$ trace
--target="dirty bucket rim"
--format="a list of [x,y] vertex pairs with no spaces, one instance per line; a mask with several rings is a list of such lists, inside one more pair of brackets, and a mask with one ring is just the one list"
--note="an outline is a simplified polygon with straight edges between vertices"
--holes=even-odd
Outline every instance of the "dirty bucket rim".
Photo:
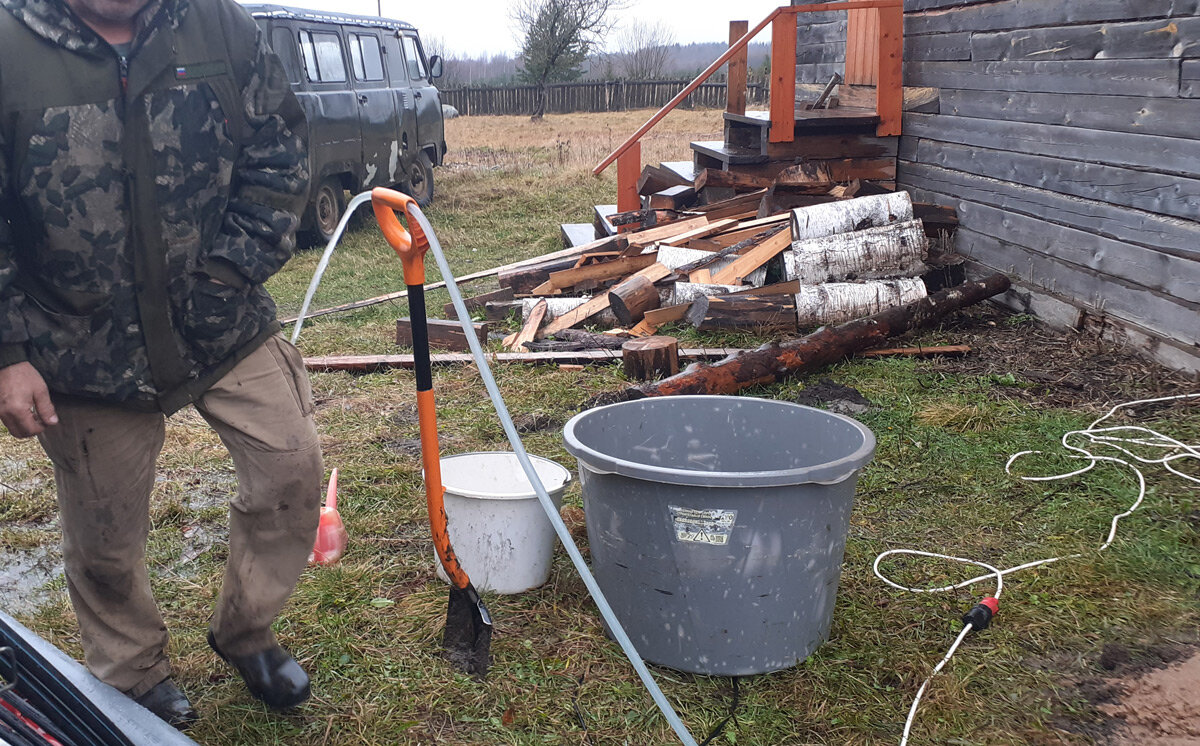
[[[685,486],[716,487],[779,487],[800,484],[836,484],[852,477],[869,461],[876,447],[876,438],[870,429],[854,418],[809,406],[759,397],[716,395],[683,395],[638,399],[597,407],[575,415],[564,426],[563,438],[566,450],[578,459],[581,469],[585,468],[592,472],[618,474],[625,477]],[[771,406],[801,410],[844,423],[859,433],[863,441],[851,453],[839,458],[813,465],[776,470],[749,471],[708,471],[659,466],[632,461],[606,454],[580,441],[574,432],[577,424],[601,411],[617,407],[646,406],[663,406],[670,402],[753,402],[760,406]]]
[[[498,456],[517,463],[520,469],[515,453],[510,451],[473,451],[441,457],[440,462],[442,469],[442,483],[448,494],[465,498],[489,500],[511,500],[538,499],[533,487],[526,481],[527,487],[519,491],[493,491],[461,486],[454,484],[454,476],[447,473],[446,465],[453,460],[480,456],[491,457]],[[553,479],[549,479],[541,473],[541,469],[536,470],[547,492],[552,495],[563,490],[570,484],[572,477],[570,470],[553,460],[529,453],[529,459],[536,464],[545,464],[558,471],[561,478],[561,484],[555,486]],[[518,477],[525,479],[524,473],[520,472]]]

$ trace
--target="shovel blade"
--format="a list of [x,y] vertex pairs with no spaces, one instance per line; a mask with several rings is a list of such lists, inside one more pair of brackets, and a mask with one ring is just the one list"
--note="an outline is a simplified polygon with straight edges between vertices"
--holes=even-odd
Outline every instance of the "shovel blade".
[[450,587],[446,622],[443,638],[443,645],[448,659],[464,673],[480,677],[485,677],[490,663],[490,645],[493,628],[490,615],[472,584],[468,584],[466,588]]

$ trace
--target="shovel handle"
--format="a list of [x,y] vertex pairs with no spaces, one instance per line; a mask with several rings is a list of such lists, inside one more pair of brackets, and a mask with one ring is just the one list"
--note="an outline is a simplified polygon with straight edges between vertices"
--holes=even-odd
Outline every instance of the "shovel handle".
[[[410,208],[416,206],[416,201],[412,197],[388,188],[376,187],[371,192],[372,207],[383,235],[402,261],[404,278],[406,285],[425,285],[425,272],[423,258],[430,247],[428,240],[420,226],[411,216]],[[402,212],[409,227],[405,228],[397,214]]]

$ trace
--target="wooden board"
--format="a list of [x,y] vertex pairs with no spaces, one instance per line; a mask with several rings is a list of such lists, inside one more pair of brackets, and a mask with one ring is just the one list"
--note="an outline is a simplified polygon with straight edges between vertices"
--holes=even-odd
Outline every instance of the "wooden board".
[[917,146],[917,161],[969,173],[997,175],[1011,182],[1161,214],[1190,219],[1200,214],[1200,180],[1140,171],[1096,163],[1087,163],[1056,158],[934,142],[922,139]]
[[957,89],[1024,91],[1075,94],[1131,95],[1174,97],[1179,93],[1179,62],[1175,60],[1067,60],[1063,61],[930,62],[918,61],[908,62],[904,68],[905,82],[910,85]]
[[1195,99],[1200,98],[1200,60],[1184,60],[1182,64],[1181,75],[1180,96],[1186,99]]
[[941,200],[942,204],[956,205],[960,199],[1001,207],[1009,211],[1057,223],[1069,222],[1072,227],[1183,257],[1194,257],[1200,254],[1200,224],[1193,221],[1155,215],[1097,201],[1087,200],[1042,189],[1036,189],[995,179],[925,164],[902,162],[902,176],[905,186],[914,192],[914,198],[925,200]]
[[[1179,138],[1068,127],[1052,127],[1041,124],[926,114],[909,114],[904,117],[905,136],[1033,155],[1038,155],[1167,173],[1193,178],[1200,173],[1200,147],[1182,147]],[[1200,124],[1195,135],[1200,136]]]
[[962,61],[971,59],[971,40],[972,34],[968,32],[959,32],[921,36],[908,36],[905,41],[905,59],[915,61]]
[[743,253],[735,260],[718,271],[712,273],[711,282],[715,284],[738,284],[748,275],[791,246],[791,232],[785,229],[767,238],[757,245]]
[[[563,290],[580,284],[586,281],[599,282],[621,279],[654,263],[656,256],[653,253],[627,257],[619,257],[605,262],[592,264],[550,273],[546,284],[551,289]],[[540,286],[539,291],[545,292],[546,288]]]
[[1196,134],[1196,121],[1200,120],[1200,99],[1150,98],[1138,96],[1071,96],[1069,106],[1064,106],[1064,98],[1056,94],[962,90],[946,90],[941,92],[941,114],[955,116],[1025,122],[1172,137],[1193,138]]
[[1195,322],[1200,315],[1200,305],[1184,303],[1127,283],[1119,279],[1062,262],[1052,257],[960,227],[959,241],[976,260],[1013,276],[1023,282],[1075,300],[1079,305],[1138,325],[1185,344],[1200,345],[1200,326]]
[[[469,343],[460,322],[434,319],[427,319],[427,325],[430,348],[457,351],[469,350]],[[402,346],[411,346],[413,342],[411,318],[403,317],[396,321],[396,344]],[[476,322],[471,325],[480,344],[486,344],[490,324]]]
[[1166,22],[1162,20],[1121,22],[1039,28],[1022,28],[1012,31],[973,34],[970,41],[970,60],[1023,60],[1165,59],[1175,57],[1195,57],[1200,49],[1200,18],[1192,17]]
[[[549,336],[561,330],[569,328],[584,321],[592,316],[609,307],[610,303],[608,293],[600,293],[576,309],[555,319],[544,327],[541,332],[541,336]],[[660,264],[656,263],[636,272],[633,277],[642,277],[654,282],[662,279],[670,275],[670,270]]]
[[906,18],[906,36],[968,31],[973,32],[1106,22],[1119,22],[1134,18],[1164,18],[1172,13],[1173,0],[1090,0],[1083,2],[1076,0],[1008,0],[1004,2],[991,2],[964,7],[961,0],[908,0],[905,10],[934,9],[947,9],[936,13],[907,13]]
[[622,237],[628,240],[630,246],[647,246],[660,240],[670,238],[706,225],[710,222],[710,218],[705,216],[700,216],[627,234]]
[[519,332],[510,335],[504,339],[504,346],[511,351],[521,352],[526,342],[531,342],[536,339],[538,330],[546,314],[547,304],[545,300],[541,300],[534,307]]
[[731,219],[722,219],[708,223],[708,224],[661,241],[658,243],[670,246],[680,246],[698,238],[709,236],[737,225],[738,221]]
[[[600,350],[505,353],[489,353],[485,357],[489,363],[565,364],[613,363],[622,360],[621,350]],[[305,368],[311,371],[341,371],[364,372],[392,368],[414,368],[414,358],[412,354],[392,355],[333,356],[304,358]],[[745,351],[740,348],[688,348],[679,350],[680,359],[689,361],[718,360]],[[435,353],[430,356],[431,363],[435,365],[473,364],[475,360],[471,354]]]

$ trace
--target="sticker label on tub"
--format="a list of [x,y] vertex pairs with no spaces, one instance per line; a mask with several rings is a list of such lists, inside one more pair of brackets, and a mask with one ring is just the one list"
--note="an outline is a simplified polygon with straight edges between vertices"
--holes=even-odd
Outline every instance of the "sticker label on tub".
[[668,504],[676,541],[720,545],[727,545],[736,521],[737,510],[683,508]]

